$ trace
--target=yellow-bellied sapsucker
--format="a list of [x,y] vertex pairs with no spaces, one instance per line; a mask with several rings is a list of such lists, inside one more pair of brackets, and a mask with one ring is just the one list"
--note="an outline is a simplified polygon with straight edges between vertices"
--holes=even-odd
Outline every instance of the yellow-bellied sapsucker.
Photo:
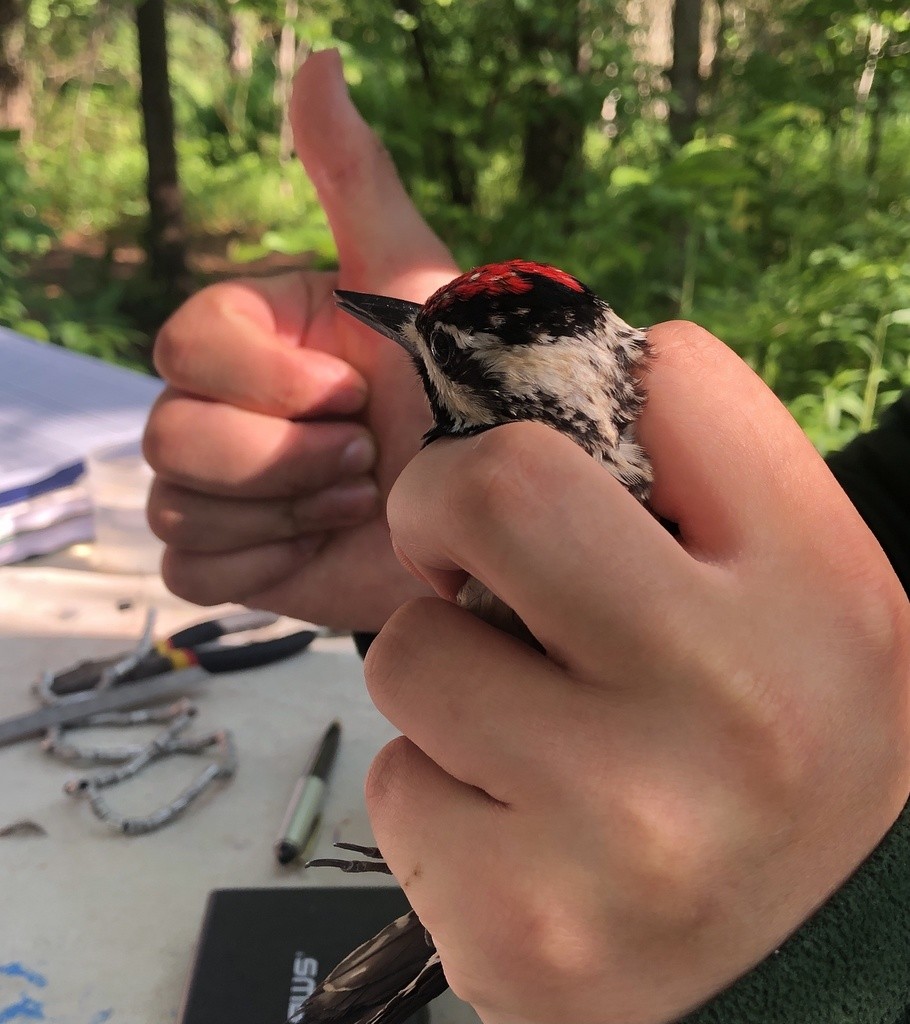
[[[335,292],[338,307],[404,348],[412,358],[427,395],[435,423],[423,440],[472,435],[509,422],[536,420],[556,428],[581,445],[641,502],[647,501],[651,482],[650,461],[635,440],[634,427],[646,399],[641,377],[649,354],[646,334],[622,322],[607,303],[571,275],[551,266],[517,260],[475,268],[438,290],[422,305],[390,297],[344,291]],[[434,942],[412,911],[351,953],[310,996],[303,1011],[306,1024],[400,1024],[447,987]],[[535,642],[511,610],[474,579],[469,579],[458,595],[458,603],[493,624]],[[350,871],[387,870],[378,850],[339,844],[367,855],[368,861],[312,861]]]

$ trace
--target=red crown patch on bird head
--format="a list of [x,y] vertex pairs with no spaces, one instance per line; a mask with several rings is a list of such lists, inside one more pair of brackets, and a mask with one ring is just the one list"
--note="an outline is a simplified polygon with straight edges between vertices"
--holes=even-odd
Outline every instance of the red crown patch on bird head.
[[516,259],[477,267],[461,275],[439,289],[424,304],[424,315],[434,316],[454,301],[490,296],[529,293],[535,288],[535,281],[543,280],[553,282],[577,292],[586,292],[585,287],[575,278],[560,269],[544,264]]

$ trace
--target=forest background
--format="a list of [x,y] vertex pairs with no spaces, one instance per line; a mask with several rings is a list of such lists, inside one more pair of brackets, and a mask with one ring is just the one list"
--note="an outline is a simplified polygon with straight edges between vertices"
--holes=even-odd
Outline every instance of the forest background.
[[355,102],[384,138],[416,203],[464,266],[516,256],[556,263],[587,281],[633,323],[650,324],[674,315],[698,320],[737,350],[770,383],[823,452],[867,428],[910,379],[910,6],[884,0],[457,0],[0,0],[0,323],[57,344],[148,369],[154,330],[187,293],[220,276],[292,266],[333,267],[337,254],[312,188],[294,159],[283,112],[294,67],[311,47],[339,46]]

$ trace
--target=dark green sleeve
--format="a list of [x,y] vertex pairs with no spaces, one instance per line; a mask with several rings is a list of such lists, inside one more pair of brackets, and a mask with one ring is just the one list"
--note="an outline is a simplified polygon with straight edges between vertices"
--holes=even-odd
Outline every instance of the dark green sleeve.
[[[772,956],[680,1024],[910,1024],[910,803],[890,832],[850,880]],[[910,391],[889,408],[877,429],[856,439],[846,448],[828,458],[829,467],[881,544],[905,589],[910,593]]]
[[830,469],[880,543],[906,590],[910,594],[910,391],[903,394],[885,413],[876,429],[857,438],[842,451],[829,456],[828,463]]
[[679,1024],[910,1024],[910,803],[876,850],[830,900],[769,958],[699,1010],[685,1017]]

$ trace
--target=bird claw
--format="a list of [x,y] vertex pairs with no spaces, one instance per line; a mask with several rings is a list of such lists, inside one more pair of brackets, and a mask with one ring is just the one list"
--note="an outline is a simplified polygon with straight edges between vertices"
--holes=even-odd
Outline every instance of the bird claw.
[[338,841],[333,844],[334,848],[360,853],[364,856],[376,860],[383,860],[383,856],[378,847],[373,847]]
[[318,867],[333,867],[347,873],[355,873],[374,872],[392,874],[385,862],[377,861],[350,861],[328,858],[320,858],[311,860],[305,862],[305,868]]
[[373,872],[391,874],[391,871],[382,858],[381,851],[377,848],[342,842],[337,842],[333,844],[335,848],[360,853],[371,860],[356,861],[330,858],[320,858],[307,861],[304,867],[333,867],[346,873],[358,873]]

